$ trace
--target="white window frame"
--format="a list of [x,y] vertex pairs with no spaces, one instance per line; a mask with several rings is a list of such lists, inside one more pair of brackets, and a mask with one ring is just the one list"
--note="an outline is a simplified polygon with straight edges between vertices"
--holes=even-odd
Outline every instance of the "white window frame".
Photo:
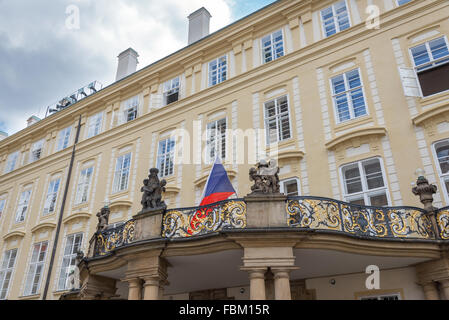
[[[162,179],[162,177],[166,177],[173,176],[175,171],[174,165],[175,161],[175,155],[176,143],[175,138],[169,137],[168,138],[160,140],[158,144],[157,159],[157,167],[159,170],[159,175]],[[173,166],[170,168],[169,166],[169,171],[166,175],[165,170],[162,170],[162,164],[164,164],[164,169],[170,161],[171,159]],[[160,153],[161,144],[165,141],[167,141],[165,150]],[[171,142],[174,142],[174,145],[171,151],[167,151],[169,143],[171,144]]]
[[29,163],[32,163],[37,161],[41,159],[43,155],[45,141],[46,140],[42,139],[33,144],[30,150],[29,161]]
[[[264,36],[260,39],[261,47],[261,58],[262,64],[265,64],[276,60],[286,55],[286,40],[283,28],[282,28]],[[279,32],[280,30],[282,37],[282,52],[283,52],[282,56],[278,57],[275,53],[275,44],[273,40],[273,36],[274,34]],[[270,47],[272,58],[272,60],[268,61],[265,60],[265,48],[263,39],[267,37],[270,37],[271,46]]]
[[0,220],[3,216],[4,211],[6,211],[6,198],[0,197]]
[[[18,253],[18,248],[13,248],[15,249],[8,250],[4,252],[0,267],[0,300],[5,300],[8,296],[14,274],[14,270],[17,259]],[[7,279],[6,275],[10,274],[8,278],[6,288],[5,287],[5,280]],[[12,263],[11,267],[11,257],[14,256]],[[4,295],[2,294],[4,291]]]
[[102,132],[103,126],[103,112],[100,112],[90,117],[88,121],[88,126],[86,132],[86,138],[88,139],[94,137],[98,135]]
[[[138,118],[139,114],[140,98],[139,94],[128,99],[124,102],[123,115],[123,123],[127,123],[134,120]],[[134,118],[130,119],[129,120],[129,115],[132,115],[130,114],[134,114]]]
[[[116,160],[116,165],[114,174],[113,193],[116,193],[124,191],[128,189],[129,179],[130,168],[131,168],[132,155],[131,153],[127,153],[118,157]],[[127,159],[128,167],[124,167],[125,164]]]
[[299,178],[295,177],[290,178],[284,179],[280,181],[280,193],[287,195],[286,192],[285,188],[285,184],[289,183],[290,182],[296,182],[298,191],[298,194],[295,196],[300,196],[301,194],[301,186]]
[[68,127],[63,129],[59,132],[57,144],[57,148],[56,150],[57,152],[65,149],[69,147],[70,146],[70,142],[72,127],[70,126]]
[[[363,198],[364,202],[366,206],[371,206],[369,196],[373,196],[378,195],[385,193],[387,200],[387,206],[391,206],[391,202],[388,181],[386,177],[386,173],[382,158],[378,157],[369,158],[341,165],[339,169],[340,173],[340,180],[343,192],[344,201],[348,203],[355,199]],[[374,189],[368,189],[365,172],[363,168],[362,163],[372,161],[374,160],[378,160],[380,165],[384,186]],[[355,193],[347,194],[347,187],[345,182],[345,178],[343,168],[355,165],[356,163],[360,174],[360,178],[362,186],[362,191]]]
[[[170,103],[171,104],[180,100],[180,92],[181,94],[180,88],[181,84],[181,80],[180,76],[178,76],[174,78],[165,82],[163,86],[163,105],[166,106],[170,104],[167,101],[167,97],[172,94],[178,93],[178,98],[177,100]],[[176,85],[176,79],[178,85],[174,86],[175,83]]]
[[[78,181],[76,192],[75,204],[77,205],[81,204],[86,203],[89,201],[91,185],[92,184],[92,180],[94,173],[94,166],[90,166],[85,168],[80,172],[80,175]],[[90,176],[88,176],[89,170],[91,170],[91,172]]]
[[55,178],[49,182],[47,193],[45,197],[43,212],[44,217],[45,216],[54,213],[56,210],[57,200],[58,198],[59,190],[61,183],[61,178]]
[[[264,102],[263,107],[264,122],[266,139],[266,143],[267,145],[279,143],[293,138],[292,132],[293,132],[291,115],[290,108],[290,104],[289,95],[283,95],[278,97],[277,97],[268,101]],[[279,114],[277,112],[278,104],[278,100],[279,100],[285,97],[287,101],[288,116],[289,122],[289,138],[283,138],[279,136],[279,130],[280,122],[282,118],[286,113],[286,112]],[[269,121],[276,118],[276,126],[277,140],[272,142],[270,140]],[[275,104],[276,114],[275,116],[267,117],[267,110],[266,105],[274,100]]]
[[25,221],[30,205],[31,200],[32,190],[33,189],[29,188],[23,191],[22,191],[19,197],[16,213],[15,219],[15,223],[21,223]]
[[[417,78],[419,84],[418,74],[421,72],[430,70],[438,67],[445,64],[434,64],[444,60],[448,60],[449,56],[447,56],[440,58],[436,60],[433,60],[433,56],[430,47],[430,42],[443,38],[445,42],[448,49],[449,49],[449,43],[448,39],[446,35],[440,36],[442,35],[440,35],[436,37],[414,46],[409,48],[409,52],[410,58],[413,64],[413,67],[415,71],[416,77]],[[426,47],[427,53],[429,55],[430,61],[422,65],[418,66],[416,64],[415,60],[413,56],[412,49],[423,45],[427,46]],[[427,66],[428,65],[430,66],[418,71],[419,68],[423,68],[423,66]],[[444,63],[446,64],[449,63],[449,62]],[[420,84],[419,87],[421,88]]]
[[[326,7],[320,10],[319,9],[319,13],[321,24],[322,34],[324,38],[325,39],[335,35],[341,32],[342,30],[340,30],[340,26],[337,19],[336,12],[335,8],[336,4],[343,2],[345,3],[347,15],[348,16],[349,26],[348,28],[343,30],[343,31],[350,29],[352,27],[352,23],[350,11],[350,7],[348,6],[348,2],[345,0],[341,0],[343,1],[338,1],[329,6]],[[327,36],[323,18],[322,11],[323,11],[330,8],[332,8],[333,18],[334,23],[336,32],[332,35]]]
[[444,194],[444,198],[446,202],[446,204],[449,204],[449,191],[446,187],[445,180],[449,180],[449,172],[443,174],[441,168],[436,150],[437,145],[440,144],[445,144],[445,143],[449,146],[449,139],[445,139],[434,142],[432,145],[432,151],[439,178],[440,180],[441,190],[445,190]]
[[17,165],[17,162],[19,158],[19,151],[15,151],[17,152],[12,153],[9,155],[5,166],[4,173],[5,174],[9,173],[15,170]]
[[[40,288],[42,279],[45,272],[45,262],[49,244],[47,240],[39,243],[34,244],[31,249],[32,250],[32,254],[27,273],[24,292],[24,296],[38,295]],[[42,251],[44,247],[46,251]]]
[[[206,152],[207,156],[206,159],[208,164],[214,163],[218,153],[221,160],[225,160],[227,153],[227,117],[215,120],[208,123],[206,127],[206,133],[207,137],[206,144]],[[225,131],[223,134],[220,131],[218,126],[220,122],[223,123],[224,121]],[[214,139],[212,142],[212,132],[214,132]],[[215,152],[213,156],[211,156],[211,151]],[[212,129],[212,127],[215,123],[215,129]]]
[[[77,255],[77,251],[74,246],[76,241],[77,237],[80,237],[78,249],[79,251],[83,247],[84,235],[83,233],[77,233],[71,234],[66,236],[65,241],[64,250],[62,255],[61,266],[58,279],[57,288],[58,291],[65,291],[67,288],[67,281],[69,278],[70,267],[75,266],[76,257]],[[69,248],[68,247],[70,244],[70,252],[67,252]],[[64,284],[62,288],[61,284],[62,280]],[[65,265],[65,261],[68,261],[67,265]]]
[[[337,124],[339,124],[351,121],[368,116],[369,116],[369,107],[368,107],[364,84],[361,69],[359,68],[355,68],[329,78],[329,82],[330,86],[332,99],[334,110],[334,118]],[[352,99],[350,95],[351,92],[359,89],[359,87],[362,91],[364,104],[366,114],[356,117],[355,116],[354,108]],[[345,94],[347,99],[349,108],[350,118],[346,120],[340,120],[337,103],[336,102],[336,97],[342,95]],[[349,82],[347,76],[347,74],[355,70],[357,70],[359,76],[360,82],[360,86],[352,89],[349,88]],[[340,92],[342,93],[335,94],[334,88],[332,80],[342,75],[344,79],[345,88],[345,92]]]
[[[228,69],[229,62],[228,59],[227,54],[225,54],[211,61],[207,64],[208,68],[208,86],[211,87],[219,84],[225,81],[229,78],[228,75],[229,74]],[[215,62],[217,65],[217,71],[216,69],[217,75],[217,80],[216,84],[212,83],[212,74],[213,70],[211,70],[211,64]],[[225,68],[219,68],[218,64],[219,66],[220,59],[223,59],[224,57],[226,64]],[[225,75],[223,78],[223,73],[225,73]]]

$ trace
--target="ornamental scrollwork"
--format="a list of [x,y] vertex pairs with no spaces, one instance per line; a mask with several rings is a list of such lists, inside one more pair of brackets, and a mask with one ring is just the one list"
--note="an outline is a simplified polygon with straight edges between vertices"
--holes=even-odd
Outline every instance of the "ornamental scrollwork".
[[442,208],[437,214],[437,222],[439,230],[439,234],[442,240],[449,240],[449,208]]
[[164,216],[162,236],[165,238],[186,238],[216,232],[226,229],[242,229],[246,227],[246,206],[245,202],[238,200],[232,200],[218,203],[203,207],[171,210],[167,211]]
[[[294,197],[287,200],[286,212],[288,213],[287,224],[290,227],[301,228],[307,228],[321,230],[332,230],[363,237],[386,238],[434,239],[436,239],[431,220],[424,210],[418,208],[404,207],[376,207],[359,205],[347,203],[331,199],[318,197]],[[441,234],[441,238],[445,237],[449,238],[449,209],[438,216],[438,222],[440,226]]]
[[96,255],[102,256],[107,254],[119,247],[126,245],[132,242],[134,238],[135,226],[135,220],[130,220],[124,224],[115,228],[105,230],[97,233],[96,244]]

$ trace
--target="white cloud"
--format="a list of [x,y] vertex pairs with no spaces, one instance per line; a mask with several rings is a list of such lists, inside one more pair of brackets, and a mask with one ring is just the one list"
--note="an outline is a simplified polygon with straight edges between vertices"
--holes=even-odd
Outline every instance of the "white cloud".
[[[17,0],[13,1],[0,1],[0,45],[0,59],[3,54],[28,61],[14,61],[10,68],[0,74],[0,83],[8,84],[8,92],[4,92],[5,88],[0,88],[0,122],[5,122],[8,132],[12,133],[24,127],[26,119],[44,107],[93,80],[98,80],[107,85],[114,81],[118,53],[130,47],[134,48],[140,55],[139,69],[176,51],[187,45],[188,15],[203,6],[209,10],[212,16],[211,23],[211,33],[231,23],[232,14],[231,9],[232,0],[136,0],[132,1],[118,0],[65,0],[61,1],[47,0],[34,1]],[[65,27],[66,9],[72,3],[80,8],[80,30],[70,30]],[[28,102],[18,102],[23,91],[27,92]],[[47,64],[31,60],[39,57],[48,59]]]

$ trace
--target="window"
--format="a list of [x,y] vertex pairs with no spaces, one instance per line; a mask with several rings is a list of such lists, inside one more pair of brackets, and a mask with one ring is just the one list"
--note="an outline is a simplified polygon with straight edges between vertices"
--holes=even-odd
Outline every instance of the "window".
[[206,143],[207,153],[207,159],[208,163],[213,163],[218,155],[223,159],[227,158],[226,157],[226,118],[212,122],[207,125],[207,139]]
[[363,87],[358,69],[353,70],[337,76],[331,79],[333,98],[334,105],[336,109],[338,122],[341,122],[363,116],[367,114],[366,105],[364,96]]
[[48,243],[49,242],[42,242],[34,245],[31,260],[29,267],[27,276],[26,281],[24,296],[34,295],[38,293],[40,288],[41,281],[44,270],[44,265]]
[[0,220],[2,216],[6,206],[6,200],[4,199],[0,199]]
[[364,301],[371,300],[379,300],[388,301],[397,300],[401,300],[401,297],[399,293],[395,293],[393,294],[376,295],[370,296],[364,296],[360,297],[360,300],[366,300]]
[[81,248],[83,237],[83,233],[78,233],[80,234],[75,234],[67,236],[66,241],[62,263],[60,273],[58,284],[58,290],[65,290],[67,287],[67,280],[69,276],[70,270],[72,266],[75,266],[77,252],[81,250]]
[[283,37],[282,30],[280,30],[262,38],[263,58],[264,63],[272,61],[284,56],[284,50]]
[[397,0],[397,5],[400,6],[410,2],[412,0]]
[[133,120],[137,118],[138,112],[139,100],[139,96],[135,96],[125,101],[124,114],[123,113],[125,123]]
[[218,84],[226,80],[227,78],[227,59],[226,55],[214,60],[209,63],[209,86],[213,86]]
[[71,133],[71,126],[60,131],[57,146],[57,151],[60,151],[67,148],[68,147]]
[[44,209],[43,214],[46,215],[54,212],[55,210],[56,202],[59,188],[60,184],[60,179],[55,179],[50,182],[47,192],[46,199],[45,197]]
[[164,177],[168,176],[173,175],[174,171],[174,156],[175,140],[172,138],[170,138],[159,142],[158,153],[157,163],[157,167],[159,170],[160,177]]
[[28,208],[31,195],[31,190],[26,190],[21,193],[19,200],[19,202],[16,214],[16,220],[15,218],[16,223],[19,223],[24,221],[26,217],[26,215]]
[[76,200],[75,203],[78,204],[84,203],[88,201],[89,194],[90,190],[90,188],[93,172],[93,167],[89,167],[81,171],[81,172],[77,188]]
[[18,151],[9,155],[7,160],[4,173],[6,174],[13,171],[15,169],[17,161],[19,156],[19,152]]
[[387,206],[389,202],[387,194],[388,192],[385,182],[384,174],[380,159],[374,158],[346,165],[341,168],[345,193],[345,198],[347,202],[353,203],[359,205],[378,206],[376,207]]
[[299,196],[300,194],[299,189],[300,191],[299,183],[299,179],[295,178],[291,178],[293,179],[287,179],[280,182],[280,192],[287,196]]
[[10,284],[13,271],[17,254],[17,249],[14,249],[7,251],[4,253],[0,271],[0,300],[5,300],[7,296],[9,288],[9,284]]
[[434,149],[437,161],[438,161],[438,170],[440,178],[441,184],[445,190],[444,192],[446,196],[446,201],[449,201],[449,140],[445,140],[434,144]]
[[101,133],[102,125],[103,113],[101,112],[89,118],[87,134],[87,138],[91,138]]
[[423,96],[427,96],[444,91],[449,90],[449,46],[446,37],[441,37],[436,39],[435,39],[414,47],[410,49],[411,53]]
[[324,33],[326,37],[328,37],[351,27],[348,12],[345,1],[341,1],[321,11],[321,16],[323,28]]
[[290,125],[289,112],[287,96],[284,96],[265,103],[265,123],[267,139],[267,143],[273,143],[285,140],[291,138]]
[[114,184],[113,191],[115,192],[119,192],[127,189],[128,187],[128,180],[130,168],[131,157],[131,153],[121,156],[117,159],[114,180]]
[[32,145],[30,153],[30,158],[29,163],[32,163],[40,159],[42,155],[44,143],[44,140],[41,140],[37,142]]
[[173,79],[164,83],[164,92],[163,90],[164,105],[167,105],[174,102],[178,101],[179,97],[179,93],[180,83],[179,77],[177,77]]

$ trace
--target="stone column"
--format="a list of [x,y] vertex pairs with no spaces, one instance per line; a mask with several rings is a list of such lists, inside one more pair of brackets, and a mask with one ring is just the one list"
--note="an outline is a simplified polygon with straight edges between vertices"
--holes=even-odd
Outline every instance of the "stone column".
[[449,279],[445,279],[447,280],[442,280],[440,281],[441,287],[440,285],[441,290],[444,294],[444,300],[449,300]]
[[128,282],[129,286],[128,300],[141,300],[142,282],[140,279],[136,278],[127,280],[124,280]]
[[243,271],[247,271],[249,273],[250,285],[250,300],[266,300],[265,283],[265,274],[267,270],[267,268],[244,268],[240,269]]
[[287,268],[273,268],[271,269],[274,274],[275,297],[275,300],[291,300],[291,294],[289,274],[291,270]]
[[159,300],[160,285],[160,281],[158,277],[150,277],[148,278],[144,278],[144,300]]
[[426,300],[439,300],[439,295],[437,287],[437,283],[432,281],[424,284],[422,284],[422,286]]

